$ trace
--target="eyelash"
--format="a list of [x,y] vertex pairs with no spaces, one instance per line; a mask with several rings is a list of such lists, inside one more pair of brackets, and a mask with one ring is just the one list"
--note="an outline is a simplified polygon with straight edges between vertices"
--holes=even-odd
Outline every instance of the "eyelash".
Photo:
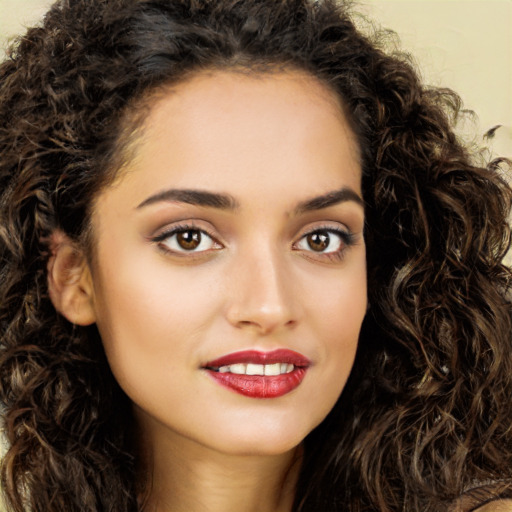
[[[151,238],[151,241],[157,244],[159,248],[165,253],[180,256],[189,256],[206,253],[223,248],[223,245],[210,233],[204,229],[192,224],[178,225]],[[323,252],[311,250],[305,252],[309,253],[307,257],[318,259],[326,259],[329,261],[341,261],[343,258],[347,249],[354,245],[356,236],[353,233],[328,226],[320,226],[306,232],[293,245],[294,249],[309,236],[321,233],[326,233],[329,235],[335,234],[340,240],[340,248],[334,251],[328,252]],[[201,251],[174,250],[166,246],[163,242],[181,233],[187,232],[198,232],[210,238],[213,244],[219,246],[215,248]],[[300,248],[295,250],[301,250]]]
[[161,242],[163,242],[181,233],[192,232],[198,232],[209,237],[212,241],[212,243],[219,246],[213,250],[217,250],[223,247],[223,246],[213,235],[203,228],[199,228],[198,226],[190,224],[180,224],[182,225],[177,225],[172,228],[161,233],[152,238],[151,241],[157,244],[160,249],[165,253],[180,256],[190,256],[212,251],[211,250],[201,251],[194,251],[192,250],[188,251],[184,249],[181,251],[171,249]]
[[320,233],[326,233],[330,235],[335,234],[340,240],[340,248],[334,251],[328,252],[317,252],[313,250],[307,251],[309,258],[312,258],[326,260],[334,262],[338,262],[343,259],[347,250],[356,243],[356,236],[351,232],[329,226],[320,226],[304,233],[294,245],[295,246],[306,239],[309,236]]

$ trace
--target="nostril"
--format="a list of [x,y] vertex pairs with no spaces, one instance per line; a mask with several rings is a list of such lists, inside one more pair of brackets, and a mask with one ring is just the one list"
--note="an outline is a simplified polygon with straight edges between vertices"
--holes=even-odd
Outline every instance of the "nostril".
[[[238,279],[236,293],[232,294],[232,297],[226,305],[225,315],[230,324],[239,329],[254,329],[264,335],[279,329],[292,327],[297,323],[296,300],[289,289],[276,280],[272,286],[257,286],[252,283],[241,283]],[[265,283],[273,282],[266,279]]]

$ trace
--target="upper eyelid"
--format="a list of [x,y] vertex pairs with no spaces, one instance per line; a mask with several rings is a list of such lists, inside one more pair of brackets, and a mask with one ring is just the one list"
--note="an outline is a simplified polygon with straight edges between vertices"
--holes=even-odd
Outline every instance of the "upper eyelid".
[[350,241],[356,237],[357,235],[350,230],[346,229],[330,227],[318,227],[313,229],[305,231],[299,236],[294,244],[298,243],[306,237],[313,233],[325,231],[336,234],[342,238]]
[[[211,238],[217,243],[224,246],[227,243],[214,227],[204,225],[210,223],[201,219],[188,219],[171,222],[153,231],[147,238],[153,241],[160,241],[181,231],[193,230],[201,231]],[[357,233],[351,229],[346,224],[336,220],[323,220],[309,223],[297,230],[294,238],[294,243],[306,236],[317,231],[330,231],[349,236],[357,235]]]
[[299,238],[318,231],[329,231],[341,233],[349,235],[355,233],[347,225],[338,221],[325,221],[319,222],[312,223],[306,226],[299,230],[298,235]]
[[[216,251],[225,248],[224,244],[206,230],[195,226],[178,225],[171,228],[165,229],[159,234],[150,237],[149,240],[157,245],[160,249],[169,254],[173,254],[176,256],[193,258],[195,254],[196,257]],[[188,250],[178,250],[170,248],[167,244],[166,241],[175,236],[181,232],[185,232],[187,231],[199,231],[207,236],[212,242],[215,247],[198,251],[194,250],[186,251]]]
[[160,239],[164,239],[173,235],[181,231],[199,231],[205,234],[219,243],[221,243],[218,239],[219,237],[213,233],[214,230],[197,224],[197,221],[179,221],[169,224],[155,230],[153,234],[148,237],[153,240]]

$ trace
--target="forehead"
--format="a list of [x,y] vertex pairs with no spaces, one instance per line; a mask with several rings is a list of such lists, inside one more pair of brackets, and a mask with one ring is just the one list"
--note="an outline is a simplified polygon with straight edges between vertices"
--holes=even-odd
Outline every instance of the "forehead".
[[[183,145],[187,137],[194,145],[193,150],[198,150],[210,144],[222,145],[222,133],[233,132],[236,126],[237,140],[255,141],[253,147],[261,154],[263,148],[257,148],[255,136],[258,131],[265,134],[268,140],[280,137],[283,145],[288,141],[283,139],[283,126],[292,138],[300,130],[312,141],[317,135],[320,127],[324,127],[323,136],[330,129],[338,128],[349,142],[352,150],[359,156],[359,150],[355,135],[351,129],[340,96],[324,83],[305,72],[296,70],[261,73],[253,73],[241,70],[216,70],[199,73],[174,86],[161,89],[149,98],[147,112],[139,141],[146,148],[158,144],[165,138],[167,143],[178,142]],[[225,145],[234,151],[238,149],[233,142]]]
[[185,81],[160,89],[145,101],[145,116],[118,182],[133,182],[134,192],[151,194],[157,186],[166,187],[194,188],[198,186],[218,192],[228,185],[232,192],[244,192],[249,186],[268,195],[269,187],[288,189],[292,178],[296,187],[311,191],[306,195],[321,194],[328,189],[338,189],[340,176],[349,177],[352,185],[360,181],[359,149],[354,135],[347,121],[339,96],[323,83],[305,72],[285,71],[259,74],[230,70],[197,73]]
[[262,71],[254,71],[243,68],[205,70],[194,73],[175,84],[161,87],[151,94],[146,102],[149,106],[150,116],[145,120],[149,122],[158,118],[158,112],[165,108],[173,108],[177,113],[183,108],[188,116],[193,115],[194,111],[218,106],[225,109],[229,102],[231,109],[226,113],[252,113],[249,108],[255,102],[269,105],[276,101],[280,103],[286,98],[286,103],[297,104],[305,97],[312,106],[328,107],[334,116],[345,115],[341,99],[335,90],[322,81],[307,72],[296,69],[281,69]]

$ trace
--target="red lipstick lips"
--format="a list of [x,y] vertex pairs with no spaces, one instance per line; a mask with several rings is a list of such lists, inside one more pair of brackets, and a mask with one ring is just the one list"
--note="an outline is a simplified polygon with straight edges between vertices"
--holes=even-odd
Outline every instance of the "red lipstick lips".
[[307,358],[296,352],[285,349],[281,349],[268,352],[262,352],[251,350],[232,353],[207,363],[203,367],[218,383],[240,394],[253,398],[276,398],[288,393],[300,385],[311,363]]

